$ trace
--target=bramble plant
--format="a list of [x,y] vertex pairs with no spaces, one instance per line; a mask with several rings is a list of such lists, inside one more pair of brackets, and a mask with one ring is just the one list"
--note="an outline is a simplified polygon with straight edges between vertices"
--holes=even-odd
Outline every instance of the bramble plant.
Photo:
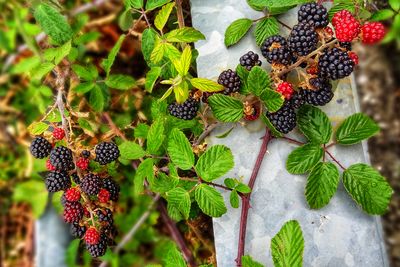
[[[27,130],[34,138],[29,148],[37,164],[47,168],[44,185],[62,205],[64,221],[71,224],[72,235],[83,242],[92,257],[102,257],[102,267],[108,263],[128,265],[138,259],[144,265],[153,263],[142,258],[136,244],[127,246],[127,253],[135,251],[135,257],[119,257],[121,250],[138,235],[138,228],[147,221],[155,226],[158,213],[152,211],[156,204],[161,218],[177,245],[155,236],[154,229],[146,230],[142,240],[164,243],[160,248],[166,250],[160,259],[165,266],[213,266],[196,259],[178,230],[176,222],[193,219],[203,214],[213,217],[222,217],[228,210],[219,189],[230,191],[230,205],[242,210],[238,240],[237,266],[263,266],[244,253],[246,230],[251,194],[269,142],[279,140],[299,145],[287,158],[286,170],[293,175],[307,175],[305,197],[311,210],[327,206],[337,190],[340,179],[351,197],[366,214],[378,215],[386,213],[393,190],[377,170],[364,163],[345,166],[329,150],[334,146],[355,145],[375,135],[380,127],[362,112],[349,116],[334,130],[328,116],[316,106],[324,106],[332,100],[335,89],[331,81],[349,77],[358,63],[358,56],[352,51],[352,42],[379,43],[385,36],[385,27],[380,22],[368,22],[368,19],[390,18],[388,14],[371,14],[363,1],[336,0],[329,11],[319,3],[302,0],[248,0],[250,7],[266,14],[255,21],[244,17],[235,21],[226,29],[225,44],[228,48],[239,42],[255,24],[254,40],[271,67],[270,73],[263,68],[259,55],[251,51],[244,54],[236,67],[222,72],[216,81],[196,76],[195,61],[197,53],[191,44],[206,38],[200,31],[186,25],[181,0],[126,0],[119,18],[119,26],[124,33],[118,36],[109,52],[100,63],[87,56],[86,51],[91,42],[101,37],[98,31],[84,32],[90,17],[77,10],[74,17],[52,1],[34,2],[31,7],[37,24],[31,24],[35,34],[43,30],[46,37],[38,44],[32,41],[33,34],[24,35],[32,54],[9,66],[11,75],[27,77],[27,86],[36,99],[48,98],[38,102],[41,118],[30,125]],[[229,147],[222,145],[207,146],[205,139],[219,124],[253,121],[260,118],[265,124],[266,130],[248,185],[237,177],[224,178],[224,184],[214,182],[234,168],[234,157]],[[302,266],[304,241],[298,221],[288,221],[271,240],[271,252],[275,266]],[[120,68],[115,68],[119,54],[124,52],[124,45],[133,38],[140,40],[143,57],[148,66],[144,79],[127,74]],[[298,24],[292,27],[281,22],[278,16],[299,5]],[[129,210],[127,222],[119,213],[115,219],[126,234],[119,241],[114,224],[113,212]],[[303,142],[284,136],[297,127],[307,141]],[[16,199],[30,201],[21,196],[27,187],[21,186],[16,192]],[[147,210],[130,208],[126,203],[147,206]],[[78,251],[79,240],[70,247],[70,255]],[[288,36],[279,35],[281,26],[291,31]],[[34,178],[34,187],[41,189],[41,182]],[[20,20],[29,14],[21,9]],[[394,1],[390,1],[392,9],[399,10]],[[49,102],[55,92],[54,104]],[[116,204],[119,197],[125,202]],[[219,137],[226,137],[230,131]]]

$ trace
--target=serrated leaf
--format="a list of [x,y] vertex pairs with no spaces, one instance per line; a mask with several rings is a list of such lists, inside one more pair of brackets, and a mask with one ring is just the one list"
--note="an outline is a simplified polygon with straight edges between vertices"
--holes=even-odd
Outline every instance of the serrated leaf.
[[179,178],[174,176],[169,176],[161,172],[158,172],[158,174],[156,178],[152,181],[150,182],[149,180],[151,187],[151,189],[156,192],[163,193],[167,192],[173,189],[177,186],[179,182]]
[[192,86],[204,92],[217,92],[223,90],[224,88],[223,86],[211,80],[203,78],[193,78],[189,81],[192,85]]
[[146,73],[145,90],[151,93],[158,78],[159,78],[162,69],[159,67],[153,67]]
[[262,264],[252,259],[252,257],[248,255],[244,255],[246,256],[242,256],[242,267],[265,267]]
[[132,14],[132,10],[129,8],[128,8],[119,16],[118,20],[118,24],[122,31],[127,31],[131,28],[132,28],[134,20],[133,19]]
[[128,75],[116,74],[112,74],[107,77],[105,81],[106,85],[110,87],[115,89],[126,90],[133,88],[136,84],[136,82],[132,77]]
[[71,66],[72,69],[78,77],[86,81],[91,81],[97,78],[98,74],[96,67],[93,65],[83,66],[76,64],[75,64]]
[[310,105],[303,105],[299,110],[297,114],[297,123],[301,131],[307,138],[310,142],[318,144],[324,144],[328,143],[331,137],[332,133],[332,126],[328,117],[325,113],[318,108],[314,107]]
[[271,132],[273,136],[278,137],[282,137],[283,135],[282,133],[278,131],[270,121],[265,115],[266,114],[261,114],[260,116],[262,120],[266,125]]
[[260,98],[262,100],[266,107],[268,111],[272,113],[277,111],[281,108],[284,103],[284,97],[279,93],[273,90],[268,89],[264,89],[264,90],[261,95]]
[[165,256],[164,258],[163,256],[164,266],[167,267],[187,267],[187,266],[183,257],[181,253],[176,247],[177,246],[173,245],[166,251]]
[[210,148],[203,154],[199,158],[195,167],[196,172],[201,179],[208,182],[218,178],[227,173],[231,169],[232,169],[234,165],[234,161],[233,156],[231,150],[227,147],[223,145],[215,145]]
[[140,145],[134,142],[129,141],[125,141],[119,145],[120,154],[122,159],[129,160],[139,159],[145,156],[147,154],[146,153]]
[[42,79],[42,77],[49,73],[55,66],[53,63],[49,62],[44,62],[31,71],[31,76],[32,80],[38,80]]
[[35,218],[39,218],[45,210],[48,200],[48,193],[46,189],[45,184],[41,181],[29,180],[31,181],[22,182],[18,183],[13,190],[13,194],[12,199],[16,202],[24,202],[29,203],[32,208],[32,211]]
[[343,176],[343,183],[347,191],[358,205],[367,213],[373,215],[382,215],[387,211],[393,191],[393,190],[385,179],[380,173],[370,166],[362,163],[354,164],[344,171]]
[[189,217],[190,209],[191,205],[190,196],[188,192],[182,188],[177,187],[167,192],[167,199],[168,203],[167,208],[169,216],[173,219],[177,221],[184,219],[188,219]]
[[148,158],[141,162],[136,171],[134,178],[134,191],[136,195],[140,194],[144,189],[144,181],[146,177],[151,183],[154,179],[154,177],[153,166],[154,162],[152,158]]
[[229,188],[234,189],[236,187],[236,183],[234,179],[230,178],[226,178],[224,181],[224,184]]
[[312,2],[312,0],[266,0],[270,3],[266,6],[271,7],[275,7],[273,8],[282,7],[286,7],[295,6],[301,4],[307,3],[308,2]]
[[332,197],[336,193],[338,185],[340,179],[339,172],[337,168],[333,163],[327,162],[320,162],[314,166],[307,179],[305,194],[307,201],[311,209],[319,209],[327,205]]
[[271,88],[270,82],[271,84],[271,82],[270,78],[268,74],[265,70],[258,66],[256,66],[251,69],[247,79],[248,85],[249,88],[252,93],[257,96],[261,96],[264,91]]
[[241,81],[240,91],[239,89],[240,94],[247,95],[251,93],[250,89],[249,89],[247,81],[249,73],[249,71],[244,67],[239,64],[238,63],[236,70],[236,72],[239,77]]
[[180,59],[181,55],[180,51],[173,45],[170,43],[164,43],[164,52],[167,58],[168,58],[172,61]]
[[298,222],[294,220],[285,223],[279,232],[272,238],[271,243],[271,252],[274,264],[275,267],[301,267],[303,260],[304,244],[304,240],[301,228]]
[[157,154],[165,138],[164,131],[164,120],[162,119],[156,119],[151,126],[148,133],[147,140],[147,152],[151,154]]
[[88,92],[94,88],[95,84],[94,82],[85,82],[78,84],[74,89],[74,91],[77,93],[83,94]]
[[149,0],[147,1],[146,2],[146,8],[145,6],[146,11],[154,10],[155,9],[162,6],[167,3],[171,1],[172,0]]
[[194,155],[189,141],[183,133],[179,129],[174,128],[171,132],[168,139],[168,153],[170,157],[172,162],[178,167],[183,170],[187,170],[191,169],[194,165]]
[[48,35],[58,44],[63,44],[70,40],[71,40],[73,34],[72,30],[65,17],[61,15],[58,11],[49,5],[45,4],[41,4],[36,7],[34,14],[35,19],[40,25],[44,32]]
[[389,19],[393,17],[395,13],[393,10],[389,9],[381,9],[383,10],[379,10],[375,13],[374,13],[370,19],[372,21],[380,21]]
[[216,119],[223,122],[236,122],[243,118],[244,114],[244,107],[242,102],[232,97],[220,94],[214,94],[208,98],[208,102],[211,108]]
[[191,49],[189,45],[186,45],[182,53],[180,60],[180,64],[181,68],[178,72],[181,76],[183,76],[187,75],[192,61],[192,53]]
[[105,98],[103,94],[102,90],[98,85],[94,85],[96,86],[91,90],[90,89],[89,103],[90,105],[93,109],[94,110],[98,112],[102,111],[104,108],[105,102]]
[[196,42],[200,40],[204,40],[205,36],[199,31],[191,27],[185,27],[177,29],[176,29],[169,32],[164,36],[167,41],[170,42],[185,42],[187,43]]
[[224,42],[227,47],[232,46],[232,45],[237,43],[249,30],[252,25],[252,20],[245,18],[240,19],[236,20],[229,25],[225,32],[225,37]]
[[234,188],[239,192],[245,194],[247,194],[251,192],[251,188],[248,186],[242,183],[240,183]]
[[297,148],[290,153],[286,162],[286,167],[289,173],[294,174],[303,174],[309,171],[320,161],[322,157],[324,152],[320,144],[307,144]]
[[161,40],[156,40],[154,44],[154,48],[151,53],[150,57],[150,61],[155,64],[161,61],[164,56],[166,48],[166,44],[160,41]]
[[240,203],[239,196],[236,190],[232,190],[230,194],[230,203],[233,208],[238,208],[239,206],[239,201]]
[[72,47],[71,48],[71,43],[70,41],[59,47],[53,48],[49,48],[44,51],[43,57],[48,61],[53,61],[56,65],[60,63],[63,58],[67,56],[70,52]]
[[114,46],[109,53],[107,59],[104,59],[101,64],[107,75],[108,76],[112,66],[119,51],[121,47],[123,42],[125,39],[126,35],[122,34],[124,35],[121,35]]
[[29,125],[27,129],[30,134],[35,135],[40,135],[46,131],[48,129],[49,125],[43,122],[35,122],[30,125]]
[[380,128],[373,120],[366,115],[361,113],[357,113],[350,116],[343,121],[340,125],[336,132],[336,137],[337,143],[346,145],[350,145],[358,143],[373,136],[374,135],[379,132]]
[[225,205],[224,200],[220,192],[213,188],[205,184],[201,184],[196,187],[195,192],[195,199],[199,206],[202,211],[206,214],[212,217],[220,217],[228,211]]
[[40,65],[41,62],[39,57],[35,56],[34,57],[30,57],[23,59],[16,64],[14,65],[10,71],[11,74],[18,74],[27,73],[31,71],[33,69]]
[[143,123],[139,123],[134,129],[134,137],[137,138],[142,138],[146,139],[148,134],[148,132],[150,128],[147,124]]
[[161,9],[156,16],[155,21],[154,19],[154,24],[159,31],[162,31],[172,11],[172,10],[175,5],[175,3],[171,3],[164,5]]
[[143,7],[143,0],[124,0],[125,6],[129,8],[134,8],[139,9]]
[[150,28],[151,29],[145,29],[142,34],[142,37],[141,48],[143,56],[147,63],[151,62],[150,61],[151,55],[154,48],[156,42],[156,38],[157,34],[156,34],[155,30]]
[[279,34],[279,25],[277,19],[274,17],[267,17],[257,23],[256,28],[254,32],[255,39],[258,46],[261,46],[265,40],[269,37],[274,35]]
[[354,14],[355,10],[355,6],[353,2],[351,1],[347,2],[340,2],[336,4],[328,11],[329,19],[332,20],[333,16],[338,12],[342,11],[343,10],[347,10]]
[[396,11],[399,11],[400,7],[400,1],[398,0],[389,0],[389,4],[392,9]]

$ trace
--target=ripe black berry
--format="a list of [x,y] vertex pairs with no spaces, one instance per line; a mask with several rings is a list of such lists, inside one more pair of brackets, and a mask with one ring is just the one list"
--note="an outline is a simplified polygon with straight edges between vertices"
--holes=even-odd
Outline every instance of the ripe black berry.
[[254,66],[261,66],[262,62],[259,59],[259,55],[253,52],[254,51],[249,51],[240,58],[240,64],[248,70],[250,71]]
[[63,146],[59,146],[51,150],[50,155],[50,163],[58,170],[64,170],[66,171],[74,169],[74,166],[72,152],[69,148]]
[[119,196],[120,188],[118,184],[113,180],[110,178],[107,178],[103,179],[103,188],[107,190],[110,194],[110,200],[117,201]]
[[45,180],[45,182],[46,188],[48,192],[55,192],[63,190],[65,190],[71,186],[71,182],[69,177],[67,173],[62,171],[53,171],[49,172]]
[[319,4],[315,3],[308,3],[301,6],[298,12],[298,20],[300,23],[303,22],[312,24],[316,28],[321,28],[326,27],[329,23],[329,19],[327,11],[327,9],[323,6]]
[[99,192],[102,185],[102,181],[99,176],[91,173],[87,174],[87,176],[86,174],[81,182],[80,186],[83,192],[84,192],[89,195],[97,195]]
[[90,156],[90,151],[86,150],[84,150],[81,152],[81,156],[84,158],[89,158]]
[[171,115],[180,119],[187,120],[191,120],[196,117],[198,109],[199,109],[199,102],[192,98],[188,98],[186,101],[181,104],[179,104],[176,102],[171,103],[168,107],[168,108],[170,115]]
[[82,225],[82,226],[78,223],[74,222],[76,223],[72,223],[70,227],[70,233],[74,238],[78,238],[79,239],[83,238],[86,231],[86,226]]
[[339,46],[342,48],[343,48],[348,51],[351,51],[352,49],[352,43],[350,42],[339,42]]
[[272,63],[279,64],[288,65],[290,64],[292,60],[292,56],[288,47],[286,39],[279,35],[275,35],[266,39],[261,48],[262,55],[265,57],[270,64],[274,64]]
[[332,86],[329,81],[329,80],[322,78],[312,78],[314,79],[310,79],[310,84],[313,86],[314,90],[306,89],[301,90],[301,92],[302,96],[306,103],[317,106],[323,106],[330,102],[333,98],[334,94],[332,90]]
[[83,206],[78,202],[66,202],[64,207],[63,218],[64,216],[64,221],[68,223],[78,222],[83,218],[84,212]]
[[76,172],[71,175],[71,176],[74,183],[79,185],[81,182],[78,174]]
[[348,53],[336,47],[325,51],[320,58],[318,64],[318,68],[320,76],[332,79],[333,80],[341,79],[348,76],[353,72],[354,66],[354,61],[349,57]]
[[107,208],[103,210],[97,210],[96,215],[97,213],[98,219],[101,222],[105,222],[109,224],[112,224],[113,222],[113,214],[111,210]]
[[295,109],[299,109],[305,102],[302,92],[298,92],[296,91],[292,96],[289,101],[291,107]]
[[286,102],[281,108],[281,109],[274,113],[267,112],[266,115],[267,117],[276,129],[280,132],[285,134],[288,133],[296,127],[296,114],[294,108],[292,107],[291,106],[289,102]]
[[98,257],[102,256],[105,254],[107,247],[107,238],[105,235],[101,235],[100,239],[98,243],[93,245],[89,244],[86,243],[86,248],[89,252],[91,256],[95,258]]
[[33,157],[41,159],[42,158],[44,158],[48,156],[52,148],[51,144],[44,138],[42,137],[36,137],[32,142],[30,146],[30,151],[33,156]]
[[318,36],[313,25],[306,23],[300,23],[295,25],[292,30],[288,39],[289,45],[290,50],[294,53],[299,56],[305,56],[312,52],[312,51],[316,49],[318,41]]
[[238,92],[240,90],[241,82],[240,78],[235,71],[234,71],[230,69],[224,71],[219,75],[218,82],[218,83],[224,86],[225,88],[226,89],[222,92],[227,95],[236,92]]
[[98,162],[102,165],[108,164],[109,163],[115,160],[119,157],[120,153],[118,147],[115,143],[111,142],[102,142],[97,145],[95,149],[95,155],[96,153],[95,161]]

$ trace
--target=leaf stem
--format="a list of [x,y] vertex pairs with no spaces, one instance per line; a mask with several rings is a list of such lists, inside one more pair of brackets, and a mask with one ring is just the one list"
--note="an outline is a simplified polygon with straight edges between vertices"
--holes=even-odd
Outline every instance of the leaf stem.
[[216,127],[220,125],[219,123],[214,123],[207,126],[207,127],[199,137],[194,143],[194,145],[200,145],[201,142],[213,131]]
[[285,27],[286,28],[290,30],[292,30],[292,28],[280,20],[278,19],[276,19],[278,23]]
[[325,148],[325,153],[338,165],[341,169],[345,171],[346,169],[331,153],[327,150]]
[[[247,222],[248,214],[250,206],[250,202],[251,192],[245,195],[241,195],[242,200],[242,204],[240,224],[239,234],[238,249],[236,261],[236,267],[242,267],[242,256],[244,256],[245,241],[246,235]],[[268,147],[269,142],[273,139],[273,137],[268,127],[266,130],[261,147],[260,148],[255,164],[252,172],[248,186],[253,189],[256,179],[264,157]]]
[[284,136],[280,137],[280,138],[288,142],[298,145],[303,145],[306,144],[300,141],[298,141],[294,139]]

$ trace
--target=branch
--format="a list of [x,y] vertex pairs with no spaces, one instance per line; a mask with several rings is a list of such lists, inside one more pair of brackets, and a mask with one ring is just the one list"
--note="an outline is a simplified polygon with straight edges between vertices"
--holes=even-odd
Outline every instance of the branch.
[[210,125],[209,125],[205,130],[194,143],[193,145],[200,145],[200,144],[216,127],[220,124],[218,123],[214,123]]
[[183,28],[185,25],[183,13],[182,6],[182,0],[176,0],[177,17],[178,21],[179,28]]
[[[241,218],[240,223],[239,237],[237,257],[236,259],[237,267],[242,267],[242,256],[244,255],[244,251],[246,234],[247,222],[248,214],[250,206],[250,202],[251,192],[249,194],[241,196],[242,200]],[[271,132],[267,127],[265,134],[263,138],[263,141],[258,154],[250,179],[248,186],[253,189],[257,176],[263,160],[268,147],[269,142],[273,139]]]
[[325,153],[329,155],[329,156],[341,169],[345,171],[346,169],[331,153],[326,149],[325,148]]

